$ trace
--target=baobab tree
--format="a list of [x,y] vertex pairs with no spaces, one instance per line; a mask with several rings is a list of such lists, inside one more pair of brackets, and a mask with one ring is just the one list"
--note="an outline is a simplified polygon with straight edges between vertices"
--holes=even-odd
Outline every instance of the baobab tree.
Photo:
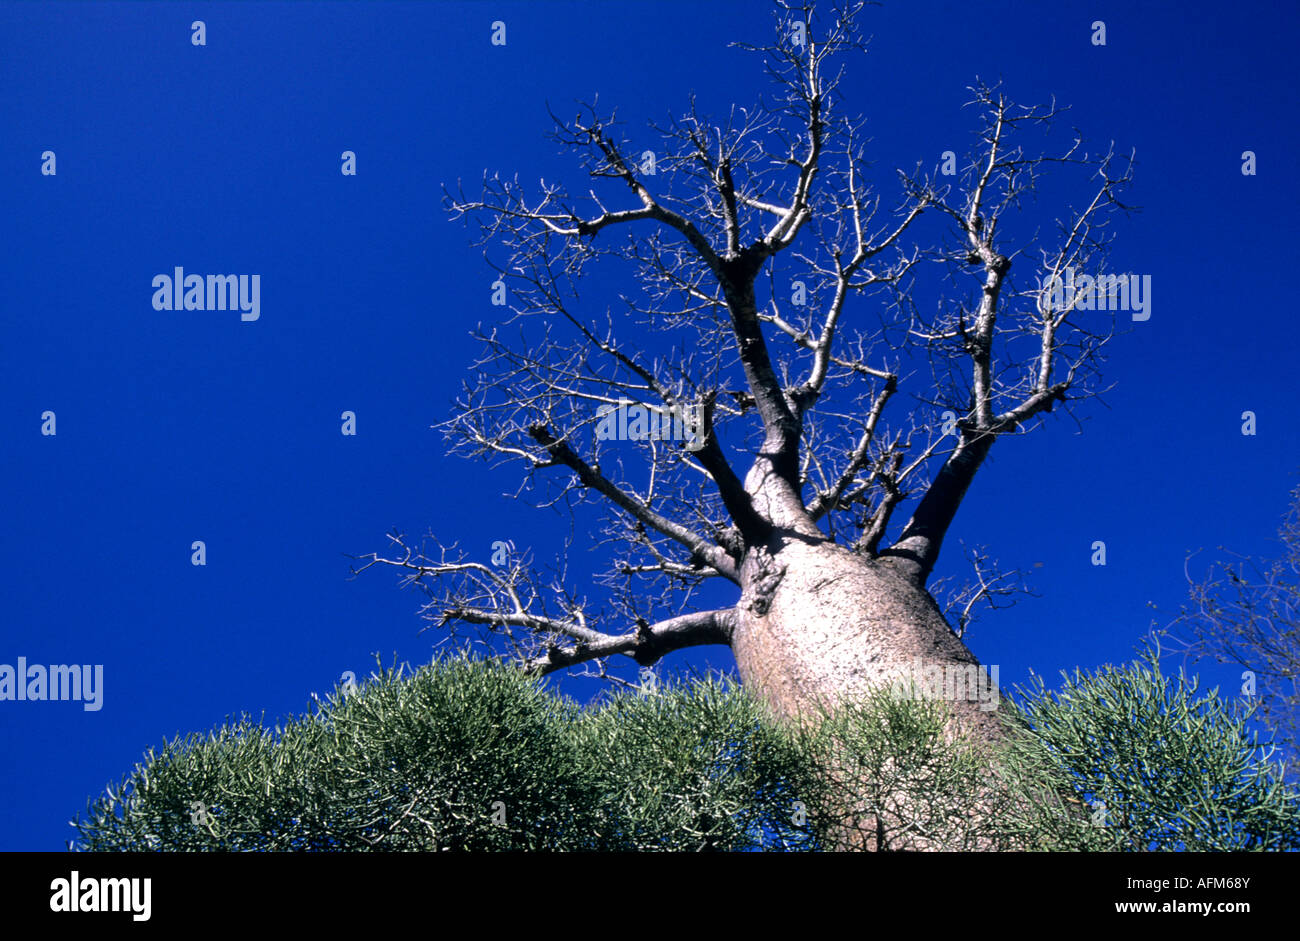
[[[478,330],[485,351],[446,426],[456,453],[514,463],[546,504],[600,503],[606,513],[597,544],[609,560],[600,581],[609,596],[598,611],[576,586],[538,574],[518,555],[501,566],[436,540],[418,546],[393,533],[394,550],[367,556],[362,567],[392,566],[429,595],[423,614],[447,629],[470,625],[507,639],[529,671],[595,670],[620,657],[645,666],[690,645],[722,644],[733,650],[740,677],[783,716],[910,678],[917,663],[961,670],[979,664],[927,588],[953,518],[992,447],[1099,393],[1100,352],[1113,334],[1113,315],[1094,310],[1090,295],[1053,290],[1070,271],[1098,271],[1133,163],[1112,149],[1089,151],[1077,134],[1052,143],[1059,107],[1016,105],[998,85],[974,84],[975,143],[967,154],[934,155],[934,169],[899,171],[884,190],[871,179],[863,122],[845,109],[844,61],[861,51],[858,2],[828,13],[779,2],[775,43],[755,48],[773,85],[768,98],[714,121],[690,107],[636,142],[593,101],[569,119],[555,118],[554,138],[578,158],[581,183],[524,185],[517,176],[485,173],[481,192],[448,191],[450,216],[472,222],[509,304],[509,323]],[[1081,200],[1038,219],[1030,198],[1049,169],[1075,178]],[[973,702],[954,702],[955,721],[985,738],[998,735],[994,714]],[[687,434],[649,434],[640,418],[611,431],[618,409],[659,417]],[[582,280],[598,268],[627,285],[616,297],[589,297]],[[695,601],[708,582],[725,584],[731,603],[700,608]]]

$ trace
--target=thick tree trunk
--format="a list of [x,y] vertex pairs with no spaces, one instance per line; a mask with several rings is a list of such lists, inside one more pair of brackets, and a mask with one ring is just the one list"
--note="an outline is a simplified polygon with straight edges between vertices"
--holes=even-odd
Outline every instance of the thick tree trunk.
[[[743,683],[755,689],[783,716],[795,720],[817,716],[819,705],[832,707],[837,700],[917,679],[917,668],[938,668],[946,676],[972,675],[981,665],[950,628],[931,595],[890,558],[867,558],[812,534],[784,529],[775,533],[766,546],[750,550],[742,569],[743,592],[731,643]],[[951,711],[950,734],[963,732],[979,743],[991,743],[1001,738],[996,699],[946,701]],[[857,836],[841,839],[841,848],[867,848]],[[889,848],[953,848],[932,843],[907,843]],[[859,820],[850,829],[857,833],[873,829]]]
[[[819,701],[829,705],[842,696],[858,694],[911,678],[916,665],[962,668],[979,667],[978,661],[951,629],[928,591],[898,572],[889,559],[869,559],[831,542],[788,535],[774,537],[772,545],[749,553],[742,570],[744,588],[732,644],[742,681],[758,690],[782,714],[793,717]],[[953,703],[964,727],[983,737],[998,735],[990,710],[973,701]]]

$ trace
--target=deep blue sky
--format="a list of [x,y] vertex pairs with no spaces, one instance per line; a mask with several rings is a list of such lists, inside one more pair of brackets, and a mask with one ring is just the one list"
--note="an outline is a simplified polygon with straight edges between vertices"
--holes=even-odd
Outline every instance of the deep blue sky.
[[[467,332],[497,313],[488,303],[489,269],[440,207],[440,185],[494,170],[583,182],[549,139],[546,109],[597,93],[634,127],[680,109],[695,90],[705,111],[752,101],[763,86],[757,60],[725,44],[769,38],[767,8],[760,2],[13,4],[0,5],[0,219],[4,220],[0,483],[8,497],[0,534],[0,662],[104,664],[104,709],[88,713],[75,703],[0,702],[0,849],[60,849],[86,799],[131,768],[146,747],[244,711],[275,718],[302,711],[346,670],[369,672],[375,651],[419,664],[432,655],[411,595],[383,571],[348,580],[349,554],[384,549],[388,529],[436,533],[486,554],[493,539],[510,539],[546,560],[561,546],[555,516],[503,498],[515,475],[445,456],[437,431],[477,349]],[[1145,210],[1121,223],[1112,269],[1153,275],[1153,316],[1110,345],[1108,407],[1090,406],[1082,435],[1068,419],[997,447],[960,510],[940,571],[957,565],[956,539],[986,543],[1005,564],[1030,569],[1038,598],[984,619],[967,638],[982,662],[1000,665],[1002,685],[1127,659],[1154,618],[1163,624],[1185,598],[1184,555],[1198,546],[1267,554],[1300,463],[1294,371],[1300,346],[1288,287],[1295,274],[1297,19],[1292,4],[889,2],[866,13],[872,51],[850,71],[848,103],[869,118],[879,179],[967,143],[973,115],[961,108],[973,78],[1002,79],[1016,99],[1072,104],[1070,123],[1139,157],[1133,200]],[[152,310],[150,279],[180,264],[192,273],[260,273],[262,316],[252,324],[233,313]],[[728,651],[710,647],[668,661],[728,667]],[[359,176],[339,175],[341,151],[358,153]],[[489,23],[507,21],[508,46],[489,45]],[[358,413],[359,436],[339,435],[342,410]],[[207,22],[208,46],[190,45],[191,20]],[[1093,540],[1107,541],[1108,567],[1089,564]],[[1240,174],[1241,151],[1258,153],[1259,176]],[[1259,435],[1242,437],[1240,413],[1258,412]],[[1088,43],[1094,19],[1108,24],[1106,48]],[[40,414],[57,412],[57,438],[40,435]],[[207,567],[189,564],[194,539],[207,542]],[[57,153],[57,177],[39,174],[44,150]]]

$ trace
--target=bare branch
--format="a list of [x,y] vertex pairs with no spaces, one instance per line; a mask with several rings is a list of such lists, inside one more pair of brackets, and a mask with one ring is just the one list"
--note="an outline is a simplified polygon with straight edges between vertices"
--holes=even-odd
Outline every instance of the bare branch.
[[681,615],[652,625],[642,621],[631,632],[615,637],[604,638],[591,645],[578,644],[568,647],[555,646],[547,650],[546,654],[530,659],[525,666],[530,673],[545,674],[580,663],[617,654],[629,656],[640,666],[650,666],[669,652],[693,646],[730,643],[736,610],[729,608]]

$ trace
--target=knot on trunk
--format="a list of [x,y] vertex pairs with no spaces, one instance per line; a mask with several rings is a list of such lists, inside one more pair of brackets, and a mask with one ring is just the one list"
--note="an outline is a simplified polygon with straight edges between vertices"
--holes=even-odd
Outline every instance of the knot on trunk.
[[639,666],[646,667],[654,664],[662,657],[662,653],[648,622],[643,617],[637,617],[635,634],[637,642],[632,654],[633,659]]
[[779,563],[766,548],[759,546],[752,551],[751,560],[756,572],[749,582],[746,606],[749,610],[760,616],[765,615],[771,607],[772,598],[786,571],[786,566]]

